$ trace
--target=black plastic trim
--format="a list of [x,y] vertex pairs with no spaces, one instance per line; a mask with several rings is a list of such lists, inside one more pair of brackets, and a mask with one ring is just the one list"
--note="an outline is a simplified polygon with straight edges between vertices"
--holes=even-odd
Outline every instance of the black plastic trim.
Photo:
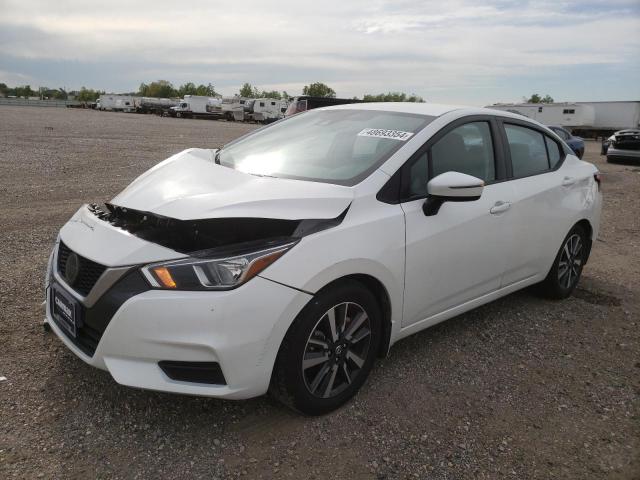
[[197,362],[175,361],[164,360],[157,363],[158,365],[167,376],[173,380],[194,383],[222,385],[226,385],[227,383],[219,363],[215,362]]
[[[92,357],[109,323],[119,308],[130,298],[151,289],[137,268],[127,273],[99,298],[91,308],[87,308],[78,301],[76,323],[77,334],[75,338],[67,334],[67,330],[62,327],[60,328],[72,342],[76,346],[88,356]],[[50,294],[50,308],[53,313],[53,294]],[[52,318],[60,325],[54,314]],[[56,283],[60,288],[65,289]]]

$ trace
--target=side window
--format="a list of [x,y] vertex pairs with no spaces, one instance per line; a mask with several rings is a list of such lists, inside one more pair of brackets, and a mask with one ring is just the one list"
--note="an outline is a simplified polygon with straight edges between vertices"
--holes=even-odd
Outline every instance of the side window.
[[431,163],[431,175],[429,174],[428,157],[426,151],[409,166],[408,179],[408,196],[427,196],[427,184],[430,178],[449,171],[455,171],[468,174],[489,181],[495,180],[495,166],[494,153],[490,125],[485,121],[467,123],[447,133],[447,134],[430,147]]
[[510,124],[505,124],[505,129],[510,151],[514,178],[523,177],[540,173],[547,171],[550,167],[543,134],[535,130],[525,127],[518,126]]
[[554,168],[561,159],[561,153],[560,148],[556,141],[555,141],[550,138],[545,136],[546,143],[549,157],[550,168]]
[[431,147],[432,177],[450,171],[461,172],[488,181],[495,181],[495,165],[493,145],[491,137],[491,129],[487,121],[469,123],[456,128],[448,133]]

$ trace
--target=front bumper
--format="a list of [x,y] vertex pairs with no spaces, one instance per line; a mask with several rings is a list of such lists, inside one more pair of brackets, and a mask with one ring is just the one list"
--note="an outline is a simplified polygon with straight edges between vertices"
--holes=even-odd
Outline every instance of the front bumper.
[[[53,254],[49,264],[46,292],[46,318],[52,329],[71,351],[88,364],[108,371],[117,382],[124,385],[152,390],[235,399],[249,398],[265,393],[269,385],[272,370],[280,344],[292,320],[310,299],[310,295],[258,276],[235,290],[204,292],[149,290],[134,295],[124,301],[109,319],[93,353],[81,348],[53,318],[51,308],[52,282],[72,293],[57,274]],[[174,380],[168,377],[158,364],[163,361],[194,362],[214,362],[219,364],[227,385],[216,385]],[[104,294],[104,302],[109,303],[109,294],[128,277],[126,275]]]

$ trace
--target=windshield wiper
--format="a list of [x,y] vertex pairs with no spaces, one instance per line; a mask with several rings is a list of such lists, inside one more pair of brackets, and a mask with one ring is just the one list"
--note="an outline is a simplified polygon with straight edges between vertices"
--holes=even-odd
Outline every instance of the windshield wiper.
[[220,165],[220,155],[221,149],[218,149],[215,154],[214,159],[214,163]]

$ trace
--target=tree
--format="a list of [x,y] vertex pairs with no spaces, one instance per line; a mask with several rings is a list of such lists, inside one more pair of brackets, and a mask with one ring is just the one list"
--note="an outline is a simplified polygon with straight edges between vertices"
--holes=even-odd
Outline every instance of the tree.
[[210,84],[206,85],[201,84],[197,86],[195,90],[197,95],[213,97],[219,96],[214,87],[213,84],[209,83]]
[[12,94],[18,97],[27,97],[38,96],[37,92],[33,91],[30,86],[31,85],[27,85],[23,86],[14,87],[13,92],[9,93],[10,96]]
[[422,103],[426,101],[423,98],[414,94],[408,95],[406,93],[398,92],[389,92],[385,94],[383,93],[375,95],[370,94],[366,94],[362,97],[364,102],[413,102]]
[[282,95],[279,91],[275,90],[271,91],[267,91],[263,90],[260,95],[260,98],[265,98],[282,99]]
[[158,80],[149,84],[141,83],[138,94],[142,96],[150,97],[163,98],[169,98],[178,96],[178,91],[176,90],[171,82],[164,80]]
[[320,82],[316,82],[303,87],[303,95],[313,96],[320,97],[329,97],[333,98],[336,96],[336,92],[331,88],[325,84]]
[[184,97],[186,95],[197,95],[197,88],[195,84],[191,82],[187,82],[179,87],[178,90],[178,94],[180,97]]
[[528,99],[525,98],[525,102],[528,103],[553,103],[554,99],[549,95],[548,94],[543,97],[536,93],[535,93]]
[[104,91],[89,89],[83,86],[80,90],[76,96],[76,100],[83,102],[95,102],[100,95],[104,94]]
[[257,88],[252,86],[249,82],[243,84],[239,91],[239,95],[242,97],[251,98],[257,98],[261,95]]

